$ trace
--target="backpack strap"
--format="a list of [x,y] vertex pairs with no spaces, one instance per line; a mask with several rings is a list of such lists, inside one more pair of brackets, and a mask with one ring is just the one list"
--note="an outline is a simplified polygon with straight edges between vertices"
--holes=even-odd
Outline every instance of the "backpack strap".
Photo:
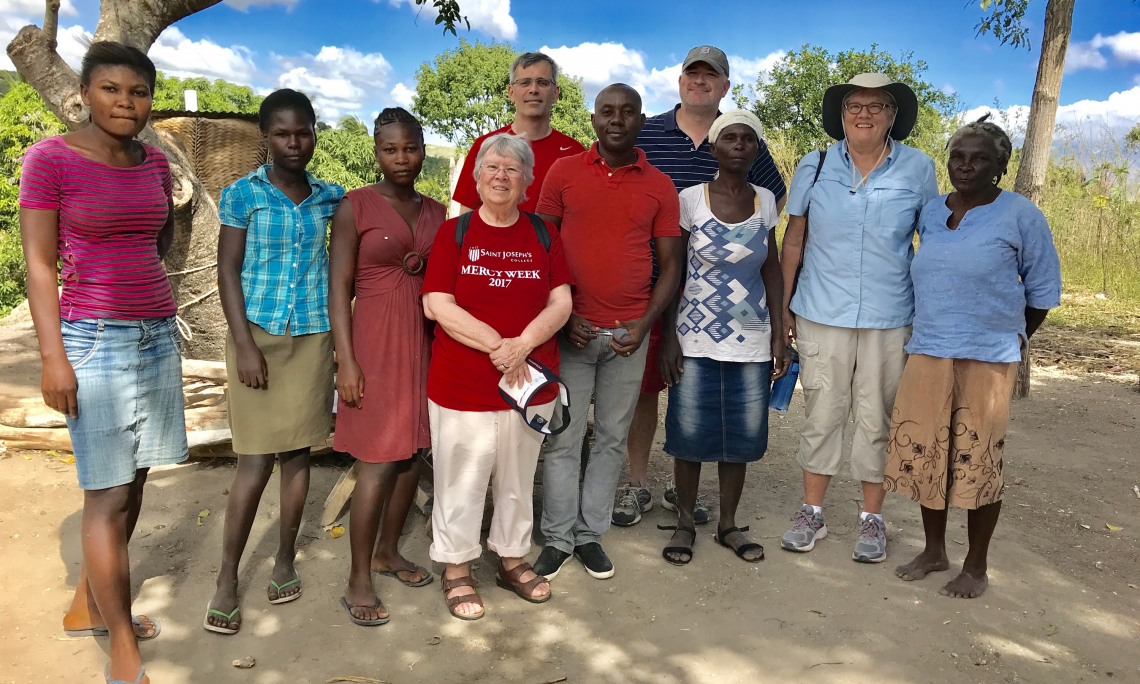
[[[523,212],[529,219],[535,232],[537,238],[545,251],[549,252],[552,239],[545,221],[536,214],[528,212]],[[467,212],[459,216],[456,224],[455,237],[456,244],[461,247],[466,233],[470,227],[473,212]]]
[[524,212],[531,222],[536,234],[537,239],[543,247],[545,251],[549,252],[551,243],[551,237],[545,221],[536,214],[528,212]]
[[460,247],[462,247],[464,236],[469,229],[473,212],[465,212],[459,216],[456,226],[455,235],[456,244]]
[[[799,261],[793,281],[792,288],[793,297],[798,288],[798,284],[804,263],[809,232],[810,194],[809,195],[809,202],[804,214],[805,222],[804,232],[801,244],[801,252]],[[818,180],[826,158],[827,149],[820,151],[819,161],[816,168],[811,187],[815,185]]]

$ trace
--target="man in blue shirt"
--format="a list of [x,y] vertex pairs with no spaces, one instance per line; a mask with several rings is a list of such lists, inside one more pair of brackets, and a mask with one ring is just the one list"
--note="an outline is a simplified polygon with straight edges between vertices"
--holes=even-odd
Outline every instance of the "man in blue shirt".
[[[681,103],[667,112],[648,118],[637,140],[637,147],[644,151],[648,162],[669,176],[678,191],[712,180],[719,166],[712,154],[707,134],[720,113],[719,105],[730,89],[728,57],[719,48],[705,45],[692,48],[683,62],[679,85]],[[650,334],[641,392],[629,433],[630,483],[619,491],[612,518],[614,524],[627,527],[640,521],[642,512],[652,509],[652,495],[647,486],[646,472],[651,448],[658,421],[658,395],[665,387],[658,368],[657,357],[661,336],[661,328],[659,320]],[[761,139],[759,153],[749,173],[749,182],[771,190],[777,201],[777,211],[781,211],[786,201],[786,188],[765,143]],[[670,484],[662,498],[662,505],[669,510],[676,510],[676,489]],[[708,508],[698,499],[693,518],[697,524],[708,523]]]

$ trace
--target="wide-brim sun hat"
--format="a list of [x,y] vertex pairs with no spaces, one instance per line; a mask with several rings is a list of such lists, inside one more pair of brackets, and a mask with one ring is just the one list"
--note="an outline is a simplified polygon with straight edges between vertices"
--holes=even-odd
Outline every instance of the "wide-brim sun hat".
[[893,81],[888,75],[876,73],[864,73],[854,76],[848,83],[832,85],[825,92],[822,103],[822,121],[825,132],[834,139],[841,140],[845,138],[843,123],[843,100],[851,92],[862,89],[879,89],[890,94],[894,99],[897,110],[890,135],[895,140],[904,140],[912,131],[917,120],[918,108],[917,98],[913,90],[904,83]]

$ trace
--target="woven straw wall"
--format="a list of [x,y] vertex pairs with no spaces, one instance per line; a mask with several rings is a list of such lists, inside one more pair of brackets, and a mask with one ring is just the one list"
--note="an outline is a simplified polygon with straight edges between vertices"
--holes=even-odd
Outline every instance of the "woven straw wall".
[[222,189],[267,162],[268,152],[256,122],[235,118],[208,118],[189,116],[174,116],[153,122],[153,127],[169,132],[181,143],[193,164],[197,175],[214,201],[219,201]]

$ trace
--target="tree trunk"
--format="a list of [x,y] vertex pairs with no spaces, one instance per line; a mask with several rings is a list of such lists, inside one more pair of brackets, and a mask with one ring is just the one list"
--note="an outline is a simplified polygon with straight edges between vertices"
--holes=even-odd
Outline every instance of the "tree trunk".
[[[216,262],[216,247],[220,227],[216,206],[195,174],[193,165],[171,136],[159,136],[149,124],[140,135],[140,139],[163,150],[169,160],[174,181],[175,235],[173,244],[165,259],[168,271],[175,273]],[[18,70],[41,96],[49,108],[73,131],[86,126],[90,118],[79,93],[79,75],[57,54],[55,28],[59,4],[58,0],[46,0],[45,31],[33,25],[23,27],[7,47],[7,52]],[[147,51],[163,30],[184,17],[217,4],[222,0],[102,0],[99,21],[94,36],[95,41],[116,41]],[[210,292],[216,285],[216,270],[208,269],[172,277],[173,294],[180,306],[179,315],[192,331],[192,337],[183,348],[188,358],[222,359],[224,353],[224,318],[217,296],[209,296],[190,306],[186,304]]]
[[[1046,10],[1043,36],[1040,44],[1041,54],[1020,163],[1013,191],[1025,196],[1036,204],[1040,203],[1050,157],[1065,59],[1070,38],[1075,0],[1049,0]],[[1015,394],[1019,399],[1029,395],[1031,366],[1029,355],[1027,351],[1021,360]]]

